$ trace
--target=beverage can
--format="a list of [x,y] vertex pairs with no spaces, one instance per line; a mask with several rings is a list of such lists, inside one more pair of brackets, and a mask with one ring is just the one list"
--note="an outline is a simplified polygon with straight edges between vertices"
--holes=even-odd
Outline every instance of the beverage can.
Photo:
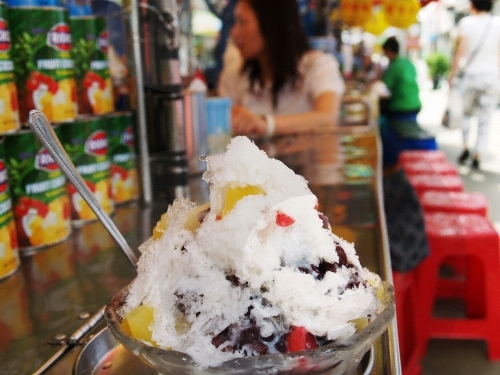
[[11,44],[10,32],[8,27],[7,18],[7,8],[4,2],[0,2],[0,134],[10,133],[19,129],[20,125],[17,90],[14,77],[14,66],[10,56]]
[[14,64],[14,75],[18,92],[20,116],[21,123],[27,123],[29,111],[35,109],[42,111],[50,121],[56,123],[68,121],[74,119],[77,114],[77,101],[76,86],[74,76],[74,63],[71,53],[72,43],[68,11],[62,7],[14,7],[9,9],[8,16],[9,27],[11,35],[12,47],[11,57]]
[[4,147],[3,140],[0,144],[0,281],[14,273],[18,268],[20,263],[19,258],[17,237],[14,219],[12,209],[12,203],[9,190],[8,179],[4,155]]
[[112,196],[115,203],[122,203],[134,200],[139,197],[138,178],[136,160],[137,157],[134,140],[134,133],[133,118],[131,112],[118,112],[109,116],[107,121],[108,125],[109,143],[109,153],[111,161],[111,182]]
[[[87,116],[61,126],[60,140],[65,150],[75,166],[77,170],[95,197],[102,208],[106,213],[111,214],[114,210],[114,204],[111,198],[110,171],[110,158],[108,152],[109,147],[108,134],[106,128],[106,118],[99,116]],[[96,220],[98,218],[84,200],[73,184],[68,183],[68,189],[71,205],[71,217],[74,224],[78,225],[88,221]]]
[[[20,251],[33,251],[62,241],[68,238],[71,232],[69,212],[69,201],[66,186],[66,177],[57,164],[32,131],[22,130],[5,137],[5,158],[12,199],[16,230]],[[55,127],[56,135],[60,127]]]
[[70,23],[73,43],[72,54],[75,65],[75,77],[77,86],[79,114],[103,114],[113,112],[114,108],[114,100],[113,96],[112,85],[107,54],[108,46],[108,37],[105,18],[96,16],[81,16],[70,18]]

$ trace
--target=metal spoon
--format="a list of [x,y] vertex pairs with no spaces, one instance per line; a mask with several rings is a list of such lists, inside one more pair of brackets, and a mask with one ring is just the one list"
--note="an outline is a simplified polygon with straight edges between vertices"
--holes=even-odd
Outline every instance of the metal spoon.
[[134,268],[135,268],[138,260],[136,256],[108,214],[102,208],[99,203],[82,178],[65,151],[53,129],[51,124],[47,117],[39,110],[32,110],[29,114],[29,125],[44,146],[83,198],[123,251]]

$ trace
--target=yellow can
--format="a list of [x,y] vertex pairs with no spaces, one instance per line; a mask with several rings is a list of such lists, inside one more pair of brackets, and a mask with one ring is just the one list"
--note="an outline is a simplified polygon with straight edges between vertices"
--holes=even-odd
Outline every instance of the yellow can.
[[10,56],[11,45],[10,40],[10,33],[6,15],[7,9],[4,3],[0,1],[0,134],[10,133],[16,131],[20,126],[17,90],[14,75],[14,65]]
[[38,249],[65,240],[71,234],[71,223],[69,217],[69,201],[66,188],[66,178],[62,171],[32,131],[23,130],[13,134],[6,136],[4,144],[5,150],[5,157],[10,187],[12,193],[13,207],[20,252]]
[[[111,214],[114,210],[114,203],[111,196],[110,167],[110,160],[108,150],[108,136],[105,124],[105,118],[96,116],[89,116],[61,126],[60,139],[62,144],[76,168],[103,209],[106,213]],[[97,219],[96,215],[87,204],[73,185],[69,183],[68,188],[71,204],[71,216],[73,220],[73,224],[80,224],[84,222]]]
[[15,224],[12,209],[12,205],[7,178],[8,177],[4,156],[3,141],[0,145],[0,280],[9,276],[15,272],[18,268],[20,263],[19,261],[18,246]]
[[123,203],[132,201],[139,198],[139,186],[137,168],[136,162],[137,156],[135,149],[133,118],[131,112],[119,112],[109,116],[107,120],[107,127],[109,138],[109,152],[111,163],[111,182],[112,196],[115,203]]

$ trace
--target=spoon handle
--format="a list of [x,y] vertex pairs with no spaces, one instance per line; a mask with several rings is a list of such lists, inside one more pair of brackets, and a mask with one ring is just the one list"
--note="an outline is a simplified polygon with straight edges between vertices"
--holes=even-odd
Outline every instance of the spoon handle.
[[138,259],[108,214],[102,208],[97,200],[84,181],[74,165],[69,158],[53,129],[47,117],[40,110],[32,110],[29,114],[29,125],[44,146],[86,202],[120,247],[127,257],[135,269]]

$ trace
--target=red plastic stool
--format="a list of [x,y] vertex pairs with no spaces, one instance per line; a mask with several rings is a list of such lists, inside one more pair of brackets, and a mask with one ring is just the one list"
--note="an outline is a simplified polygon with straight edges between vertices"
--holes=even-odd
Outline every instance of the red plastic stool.
[[438,162],[443,161],[441,162],[447,161],[446,155],[443,151],[439,150],[405,150],[400,152],[399,157],[399,162],[402,163],[412,161],[419,161]]
[[[442,213],[424,213],[424,217],[430,250],[430,254],[416,269],[418,286],[417,291],[419,303],[417,320],[419,327],[418,341],[420,347],[426,347],[428,340],[433,337],[456,339],[481,339],[486,340],[488,347],[488,355],[490,360],[500,360],[500,299],[498,295],[498,288],[500,284],[500,259],[499,236],[489,220],[483,216],[474,214]],[[433,316],[433,307],[437,294],[440,266],[447,258],[457,256],[466,256],[467,262],[466,273],[463,285],[467,316],[463,318],[457,318],[437,317]]]
[[424,174],[407,174],[408,181],[412,186],[419,197],[426,191],[430,190],[445,191],[455,191],[460,192],[464,190],[464,186],[462,181],[460,177],[452,175]]
[[[486,196],[480,193],[433,191],[429,190],[424,192],[419,198],[420,204],[425,212],[446,212],[469,213],[477,214],[482,216],[487,217],[488,205],[488,200]],[[457,298],[463,296],[463,289],[461,283],[451,278],[440,283],[439,292],[439,297],[452,298]],[[453,273],[454,277],[464,277],[467,260],[465,257],[454,256],[445,262],[445,266]]]
[[422,351],[426,348],[419,348],[416,344],[418,341],[416,337],[417,333],[416,316],[416,312],[417,304],[415,290],[416,292],[416,278],[415,269],[404,273],[392,271],[395,299],[399,347],[402,367],[404,375],[421,375],[421,369],[420,360],[422,356]]
[[429,190],[424,192],[419,198],[420,203],[424,211],[429,212],[448,212],[469,213],[473,213],[487,217],[488,207],[488,198],[483,194],[475,192],[435,191]]
[[419,161],[404,161],[400,162],[401,165],[406,174],[429,174],[436,173],[440,175],[452,175],[457,176],[459,175],[458,170],[455,166],[447,161],[431,161],[421,160]]

